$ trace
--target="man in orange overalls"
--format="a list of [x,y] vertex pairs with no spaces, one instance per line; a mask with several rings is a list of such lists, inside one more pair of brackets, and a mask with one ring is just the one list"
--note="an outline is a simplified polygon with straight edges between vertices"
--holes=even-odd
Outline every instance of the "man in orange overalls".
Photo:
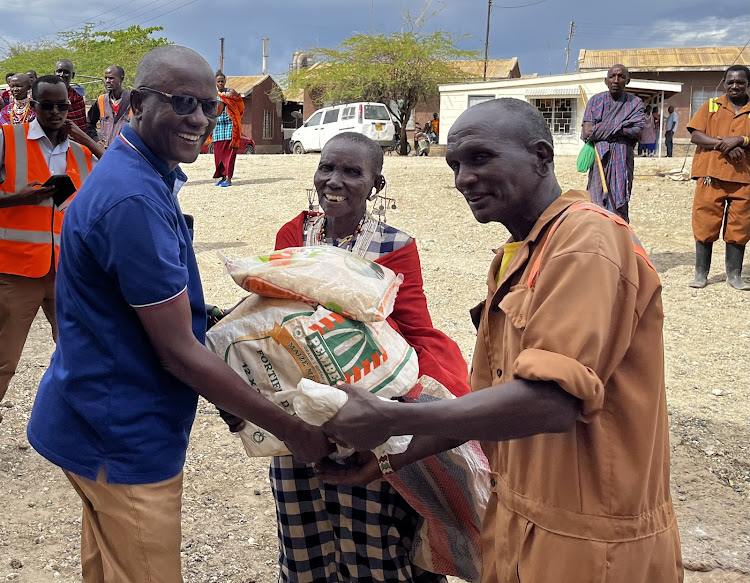
[[697,181],[693,206],[692,223],[696,246],[695,278],[688,284],[694,288],[706,287],[711,260],[713,242],[718,239],[723,224],[723,235],[726,245],[725,265],[728,285],[740,290],[750,290],[750,284],[742,280],[741,272],[746,243],[750,240],[750,99],[747,92],[750,75],[750,69],[742,65],[732,65],[724,74],[725,95],[705,102],[688,124],[692,143],[698,145],[693,160],[691,177]]
[[482,583],[679,583],[683,578],[680,542],[669,487],[669,430],[664,383],[661,286],[658,275],[626,220],[591,203],[586,191],[561,192],[554,173],[553,140],[546,122],[534,107],[522,100],[498,99],[473,106],[461,115],[448,133],[446,160],[477,222],[502,222],[512,237],[497,253],[489,269],[487,298],[475,313],[478,332],[470,379],[473,393],[453,400],[419,404],[382,401],[344,384],[349,401],[323,430],[360,451],[374,448],[391,435],[415,435],[407,451],[383,461],[321,472],[322,479],[345,484],[375,480],[379,466],[387,472],[470,439],[481,439],[490,464],[492,492],[484,520],[482,538]]

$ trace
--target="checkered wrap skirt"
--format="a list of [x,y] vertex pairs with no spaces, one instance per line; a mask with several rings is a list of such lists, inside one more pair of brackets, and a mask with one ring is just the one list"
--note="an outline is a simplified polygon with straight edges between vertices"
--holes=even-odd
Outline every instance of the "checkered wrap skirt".
[[290,456],[278,456],[271,459],[270,480],[276,504],[280,552],[280,582],[288,583],[409,582],[418,583],[444,583],[448,580],[442,575],[425,572],[411,563],[409,553],[418,522],[419,516],[385,479],[363,487],[335,486],[319,482],[311,465],[298,463]]

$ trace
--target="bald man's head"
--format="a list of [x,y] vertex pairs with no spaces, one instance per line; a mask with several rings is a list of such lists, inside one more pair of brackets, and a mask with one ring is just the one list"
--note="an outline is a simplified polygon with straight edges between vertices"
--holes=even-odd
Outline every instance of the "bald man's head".
[[[143,86],[156,87],[163,81],[162,77],[165,71],[182,71],[194,78],[208,77],[214,87],[214,75],[211,66],[199,53],[187,47],[176,45],[169,45],[154,49],[145,55],[140,62],[135,82],[135,89]],[[215,93],[215,86],[213,92]]]
[[627,67],[621,64],[616,64],[614,65],[608,69],[608,75],[614,71],[616,69],[621,70],[626,76],[627,81],[629,81],[630,80],[630,76],[629,71]]
[[216,125],[217,107],[215,82],[212,68],[201,55],[189,48],[175,45],[169,45],[152,50],[144,56],[140,63],[131,97],[131,106],[133,113],[130,124],[153,153],[173,168],[180,162],[193,162],[197,158],[200,148]]
[[446,161],[454,173],[456,187],[465,197],[476,219],[480,222],[502,222],[515,236],[526,227],[529,217],[535,221],[539,214],[560,193],[554,174],[554,153],[552,136],[545,120],[536,108],[525,101],[507,98],[488,101],[474,106],[465,111],[452,126],[447,139]]
[[626,86],[630,80],[630,75],[627,67],[621,64],[615,64],[608,70],[605,82],[609,90],[610,95],[613,99],[618,100],[621,98],[625,91]]

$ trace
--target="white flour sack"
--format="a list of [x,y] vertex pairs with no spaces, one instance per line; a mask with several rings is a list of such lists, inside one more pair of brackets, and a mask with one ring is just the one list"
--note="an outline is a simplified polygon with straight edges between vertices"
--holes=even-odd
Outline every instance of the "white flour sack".
[[295,299],[314,305],[320,305],[347,318],[364,322],[375,322],[385,320],[392,311],[398,289],[404,277],[385,267],[347,251],[332,246],[309,246],[307,247],[289,248],[263,255],[234,260],[224,259],[226,269],[238,285],[246,290],[266,297]]
[[[414,350],[386,321],[367,323],[348,319],[322,307],[315,309],[303,302],[251,295],[207,333],[206,344],[245,380],[249,386],[290,413],[295,414],[291,400],[273,398],[281,391],[296,390],[301,379],[305,378],[330,386],[343,381],[386,398],[404,395],[415,385],[418,374],[418,360]],[[268,432],[250,423],[240,434],[249,456],[263,456],[287,453],[285,446]]]

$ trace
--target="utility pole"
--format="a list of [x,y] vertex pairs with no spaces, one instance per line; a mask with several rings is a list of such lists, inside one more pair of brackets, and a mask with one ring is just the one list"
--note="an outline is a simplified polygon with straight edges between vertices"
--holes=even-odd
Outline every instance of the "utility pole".
[[219,70],[223,73],[224,71],[224,46],[225,38],[221,36],[220,41],[220,49]]
[[570,53],[570,49],[571,41],[574,35],[574,31],[575,25],[574,21],[571,21],[570,26],[569,34],[567,39],[566,56],[565,73],[568,74],[568,69]]
[[486,81],[487,75],[488,57],[489,49],[490,20],[492,5],[492,0],[488,0],[487,24],[486,33],[485,52],[484,59],[484,63],[483,80]]
[[373,36],[374,32],[374,0],[371,0],[371,9],[370,36]]

